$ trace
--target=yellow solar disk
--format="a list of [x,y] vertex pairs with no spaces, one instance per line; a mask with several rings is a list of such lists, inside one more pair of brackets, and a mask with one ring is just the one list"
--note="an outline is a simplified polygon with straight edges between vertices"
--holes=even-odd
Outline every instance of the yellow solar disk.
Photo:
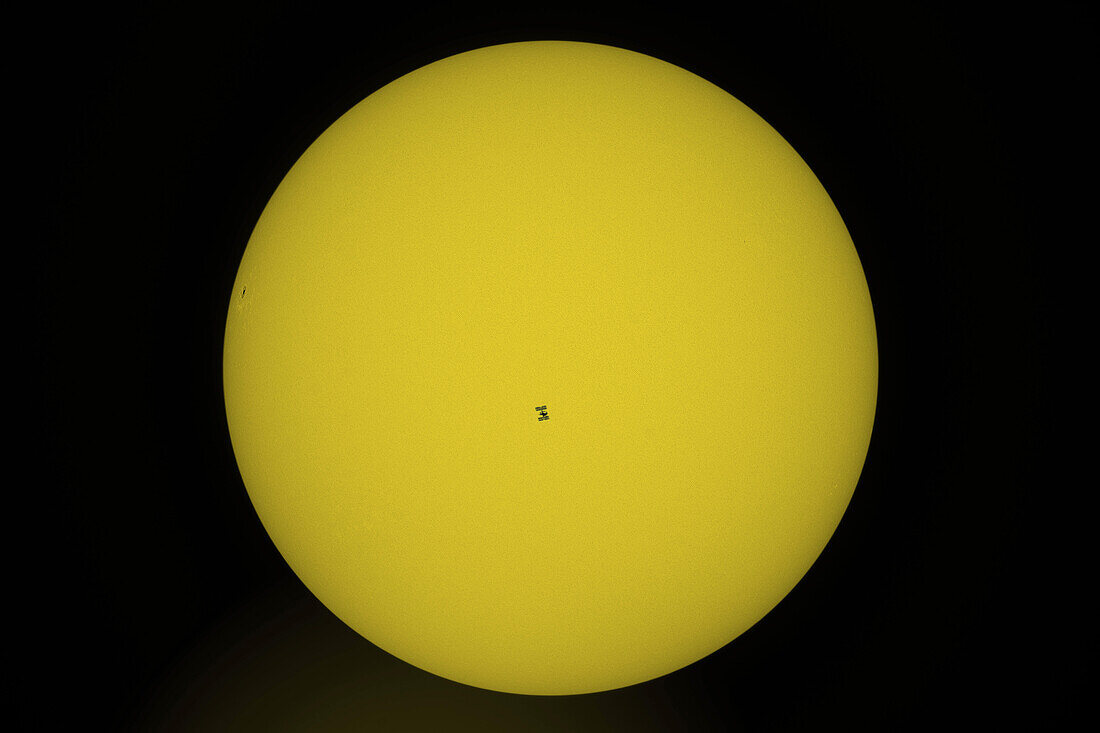
[[228,423],[240,471],[259,518],[289,565],[324,604],[361,635],[402,660],[452,680],[494,690],[534,694],[585,693],[630,685],[677,670],[728,643],[764,616],[804,575],[837,527],[858,479],[870,440],[877,390],[877,348],[872,308],[859,258],[841,217],[813,173],[776,131],[731,95],[681,68],[625,49],[574,42],[525,42],[488,47],[443,59],[391,82],[339,118],[300,158],[270,200],[247,245],[230,303],[225,339],[224,381]]

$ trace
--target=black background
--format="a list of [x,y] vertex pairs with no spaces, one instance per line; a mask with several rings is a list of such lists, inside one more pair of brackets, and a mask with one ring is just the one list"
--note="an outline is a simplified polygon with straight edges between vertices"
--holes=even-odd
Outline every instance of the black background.
[[[707,9],[689,4],[476,6],[465,3],[335,7],[273,3],[257,8],[141,3],[40,13],[8,28],[30,48],[10,70],[20,102],[8,116],[20,126],[9,157],[28,160],[23,189],[42,210],[23,247],[36,261],[8,276],[29,291],[31,366],[45,386],[27,391],[36,419],[22,429],[33,473],[9,505],[9,601],[22,619],[14,630],[16,719],[28,729],[543,730],[891,730],[951,726],[1048,727],[1067,717],[1084,690],[1078,674],[1082,542],[1061,517],[1073,514],[1055,445],[1052,292],[1082,246],[1078,222],[1091,203],[1092,121],[1084,117],[1095,78],[1095,23],[1082,4],[993,12],[890,3],[885,7],[758,3]],[[566,38],[621,46],[673,62],[725,88],[765,118],[797,149],[830,192],[860,251],[876,311],[881,361],[879,409],[867,465],[845,519],[815,567],[774,612],[726,648],[678,673],[624,690],[566,698],[512,696],[465,687],[419,671],[381,652],[332,617],[297,581],[266,536],[244,491],[229,444],[221,392],[221,342],[230,287],[251,229],[281,178],[307,146],[341,114],[381,85],[438,58],[494,42]]]

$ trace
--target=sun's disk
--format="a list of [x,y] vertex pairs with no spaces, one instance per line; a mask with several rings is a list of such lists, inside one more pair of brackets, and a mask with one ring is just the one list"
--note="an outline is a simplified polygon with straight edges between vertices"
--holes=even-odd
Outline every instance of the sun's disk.
[[241,474],[259,517],[291,568],[329,609],[377,646],[427,671],[474,686],[528,694],[584,693],[625,686],[675,671],[728,643],[768,613],[805,574],[838,525],[858,480],[869,442],[876,401],[877,351],[872,308],[859,258],[844,223],[816,176],[775,130],[733,96],[681,68],[625,49],[575,42],[528,42],[482,48],[434,62],[383,87],[341,117],[304,153],[275,192],[248,242],[231,298],[225,335],[224,380],[228,423]]

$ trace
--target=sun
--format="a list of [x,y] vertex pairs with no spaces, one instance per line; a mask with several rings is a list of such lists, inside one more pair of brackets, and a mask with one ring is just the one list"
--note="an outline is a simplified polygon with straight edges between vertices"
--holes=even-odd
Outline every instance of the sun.
[[586,693],[627,686],[673,672],[724,646],[766,615],[806,573],[839,524],[863,467],[875,413],[878,367],[874,314],[861,263],[841,216],[811,169],[772,127],[728,92],[677,66],[628,50],[589,43],[542,41],[490,46],[433,62],[381,88],[343,115],[308,148],[275,191],[249,239],[230,299],[224,345],[224,386],[228,424],[240,472],[258,516],[287,563],[319,600],[360,635],[404,661],[451,680],[498,691],[547,695]]

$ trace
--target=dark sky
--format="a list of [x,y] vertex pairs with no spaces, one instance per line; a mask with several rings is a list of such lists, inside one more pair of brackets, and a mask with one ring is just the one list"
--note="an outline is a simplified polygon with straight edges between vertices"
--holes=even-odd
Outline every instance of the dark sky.
[[[1041,10],[959,11],[950,6],[730,3],[724,11],[693,4],[395,4],[388,6],[269,3],[265,6],[134,3],[38,11],[8,24],[7,34],[27,47],[9,67],[10,174],[22,183],[14,217],[36,222],[27,238],[8,246],[33,261],[10,260],[8,279],[27,289],[29,369],[40,387],[12,387],[17,402],[29,399],[32,419],[18,423],[17,461],[32,468],[9,507],[9,605],[14,606],[16,728],[32,730],[876,730],[1058,727],[1085,692],[1078,676],[1084,548],[1052,405],[1064,373],[1050,364],[1060,339],[1053,299],[1083,249],[1083,212],[1094,206],[1094,123],[1085,113],[1095,89],[1096,23],[1083,4],[1043,4]],[[281,178],[309,144],[349,107],[401,74],[448,55],[495,42],[566,38],[617,45],[673,62],[723,87],[774,125],[811,166],[844,216],[863,262],[875,307],[881,363],[879,408],[865,471],[841,527],[815,566],[773,613],[721,651],[675,674],[625,690],[567,698],[516,697],[465,687],[416,670],[378,650],[332,617],[301,585],[270,542],[248,502],[229,444],[221,392],[221,345],[230,287],[251,229]]]

